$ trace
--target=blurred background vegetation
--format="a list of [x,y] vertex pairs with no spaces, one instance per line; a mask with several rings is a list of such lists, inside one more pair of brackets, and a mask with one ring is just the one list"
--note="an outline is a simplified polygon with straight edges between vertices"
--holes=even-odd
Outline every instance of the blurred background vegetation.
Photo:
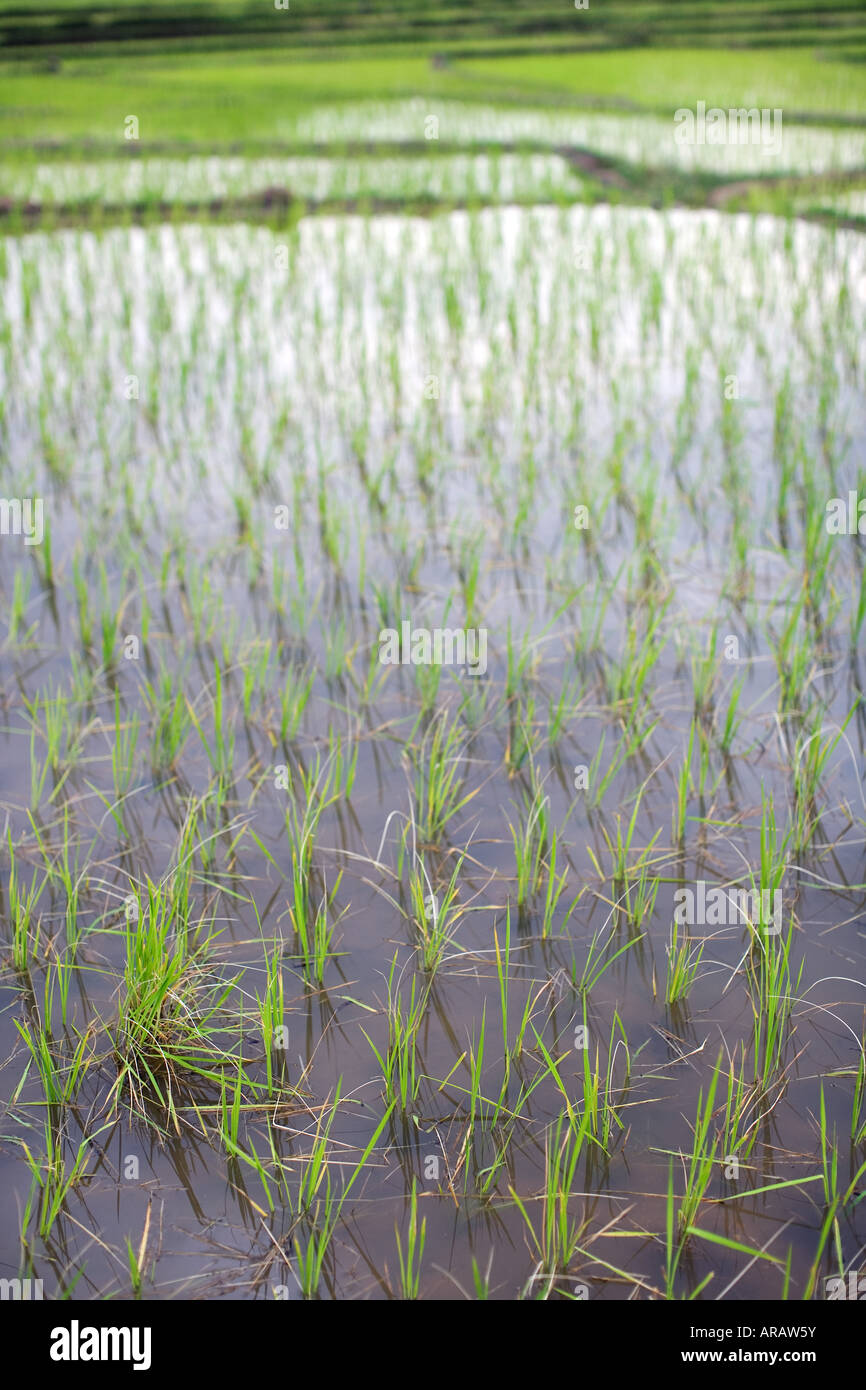
[[38,8],[0,0],[0,139],[31,140],[82,137],[119,138],[118,112],[147,111],[146,136],[183,141],[256,139],[273,135],[281,117],[323,101],[436,94],[475,100],[514,100],[665,112],[695,100],[785,107],[785,113],[856,121],[866,113],[866,10],[860,2],[714,3],[707,0],[669,0],[663,4],[592,0],[584,11],[565,0],[452,0],[446,5],[420,5],[404,0],[362,4],[357,0],[289,0],[290,9],[277,9],[272,0],[149,0],[116,0],[109,6],[59,0]]
[[[331,155],[349,164],[370,151],[370,103],[391,103],[396,114],[378,153],[393,153],[397,142],[412,140],[426,154],[448,155],[452,120],[437,144],[425,146],[416,115],[400,116],[397,103],[414,98],[435,113],[435,102],[459,102],[467,113],[483,106],[498,113],[497,147],[508,149],[507,112],[559,112],[572,123],[567,134],[543,134],[539,147],[560,150],[584,179],[569,191],[559,179],[557,197],[701,205],[720,191],[728,206],[851,217],[860,224],[866,171],[866,9],[861,2],[742,0],[721,6],[703,0],[670,0],[662,5],[623,0],[590,0],[585,10],[568,0],[458,0],[425,6],[405,0],[184,0],[117,0],[110,6],[60,0],[38,9],[0,0],[0,216],[44,217],[52,204],[71,216],[133,202],[161,217],[170,208],[203,209],[202,199],[151,164],[138,196],[105,165],[79,195],[45,167],[45,160],[142,156],[297,154],[310,146],[306,117],[345,111],[339,134],[326,137]],[[782,108],[791,137],[780,174],[824,181],[794,188],[772,173],[739,189],[730,165],[677,166],[659,120],[702,100],[709,106]],[[262,167],[243,177],[294,195],[297,210],[304,195],[299,169],[267,170]],[[841,204],[827,195],[842,178],[859,202]],[[372,196],[381,190],[373,167],[358,186]],[[811,139],[848,141],[848,145],[813,151]],[[128,138],[126,117],[138,121],[136,138]]]
[[78,51],[124,43],[232,48],[261,42],[316,51],[398,44],[416,48],[441,47],[464,53],[519,56],[535,52],[593,51],[639,47],[769,46],[819,46],[835,56],[862,60],[866,54],[866,12],[860,0],[785,0],[778,4],[738,2],[719,5],[711,0],[666,0],[666,4],[624,0],[591,0],[591,22],[575,23],[575,7],[566,0],[452,0],[447,5],[419,4],[414,0],[361,3],[357,0],[292,0],[281,11],[287,22],[275,25],[275,5],[224,0],[150,0],[116,0],[110,5],[81,4],[79,0],[57,0],[37,9],[12,2],[0,4],[0,31],[5,48],[22,52],[54,45]]

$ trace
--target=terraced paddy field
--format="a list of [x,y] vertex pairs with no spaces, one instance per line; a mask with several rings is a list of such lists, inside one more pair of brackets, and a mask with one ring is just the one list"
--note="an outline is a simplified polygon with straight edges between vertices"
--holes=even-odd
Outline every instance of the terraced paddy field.
[[[41,1280],[50,1299],[827,1300],[859,1276],[866,1239],[866,893],[863,670],[866,633],[866,297],[864,68],[831,56],[838,105],[819,110],[820,61],[810,54],[794,120],[771,54],[758,106],[784,109],[779,144],[681,144],[651,76],[674,50],[644,59],[645,110],[598,110],[600,56],[568,70],[564,56],[460,59],[414,72],[400,55],[330,60],[270,54],[267,82],[217,117],[223,57],[64,57],[59,73],[21,55],[1,117],[0,568],[2,664],[0,906],[0,1274]],[[675,105],[748,100],[732,80],[729,93],[678,89]],[[276,118],[261,95],[283,82],[287,97]]]

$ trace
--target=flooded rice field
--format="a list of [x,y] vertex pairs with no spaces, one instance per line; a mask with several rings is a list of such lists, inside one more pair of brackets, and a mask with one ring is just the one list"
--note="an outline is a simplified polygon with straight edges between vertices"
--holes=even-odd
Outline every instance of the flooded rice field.
[[274,133],[282,138],[325,145],[362,141],[381,142],[445,141],[460,144],[508,142],[584,148],[600,155],[639,166],[669,168],[729,176],[805,174],[866,169],[866,130],[824,129],[796,122],[783,108],[767,106],[755,93],[744,106],[718,107],[702,101],[677,110],[673,117],[636,112],[593,112],[461,101],[408,99],[321,106],[297,118],[278,121]]
[[[0,892],[0,1274],[40,1278],[52,1298],[816,1299],[861,1262],[866,1236],[866,891],[863,674],[866,637],[866,243],[859,234],[764,216],[582,205],[301,219],[292,225],[172,225],[45,231],[0,239],[2,701]],[[491,169],[465,158],[448,177],[503,178],[511,196],[570,172],[556,157]],[[146,165],[91,168],[139,197]],[[228,190],[272,180],[222,161]],[[321,196],[328,161],[297,159]],[[381,179],[419,177],[383,161]]]
[[120,205],[158,200],[172,203],[254,195],[267,187],[290,188],[294,197],[319,200],[371,198],[408,199],[424,198],[459,199],[478,198],[552,200],[563,193],[573,198],[581,183],[562,156],[551,153],[492,153],[486,154],[453,154],[435,159],[406,155],[370,157],[355,161],[318,155],[265,158],[220,155],[177,157],[108,158],[88,163],[55,159],[33,164],[8,164],[0,173],[0,196],[51,204]]

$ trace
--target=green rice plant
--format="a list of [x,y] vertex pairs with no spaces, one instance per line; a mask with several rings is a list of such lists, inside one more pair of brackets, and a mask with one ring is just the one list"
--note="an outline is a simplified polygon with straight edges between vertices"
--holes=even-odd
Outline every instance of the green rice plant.
[[184,553],[178,557],[178,575],[179,585],[190,614],[193,638],[197,646],[212,642],[217,630],[217,620],[221,607],[221,597],[209,572]]
[[48,875],[43,876],[38,885],[35,875],[26,891],[19,882],[19,871],[11,840],[11,829],[7,829],[7,840],[10,861],[9,894],[9,915],[12,931],[12,949],[13,965],[16,971],[25,973],[35,961],[39,949],[40,933],[40,922],[35,916],[35,909],[48,881]]
[[[77,891],[80,882],[78,870],[78,851],[76,847],[74,860],[69,859],[74,840],[70,820],[70,806],[64,803],[58,818],[60,829],[58,846],[52,846],[44,829],[40,827],[32,814],[28,815],[29,825],[39,849],[47,881],[56,889],[61,888],[69,901]],[[10,866],[12,854],[10,844]]]
[[100,573],[102,588],[102,610],[100,616],[101,646],[101,663],[103,670],[110,671],[117,665],[117,643],[119,628],[120,614],[111,601],[108,592],[108,582],[104,564],[100,564]]
[[856,604],[852,605],[850,648],[852,653],[856,653],[859,647],[860,635],[866,616],[866,566],[861,570],[860,577],[859,592],[857,597]]
[[77,608],[81,649],[88,654],[93,648],[93,627],[90,597],[87,581],[81,571],[79,564],[78,553],[73,556],[72,576]]
[[[215,862],[214,843],[218,832],[225,828],[226,818],[223,813],[226,804],[225,795],[226,789],[219,779],[215,779],[201,797],[187,796],[182,803],[183,813],[172,881],[172,894],[177,901],[182,897],[184,904],[188,905],[192,882],[193,866],[197,861],[206,872],[212,871]],[[210,823],[216,825],[217,832],[210,832],[208,813],[210,809]]]
[[852,1199],[860,1200],[860,1185],[866,1170],[866,1160],[854,1170],[847,1188],[840,1190],[838,1178],[838,1154],[835,1142],[835,1129],[831,1136],[828,1129],[823,1083],[820,1090],[819,1131],[821,1150],[821,1172],[818,1176],[822,1184],[825,1214],[820,1233],[818,1248],[807,1282],[804,1298],[811,1298],[814,1292],[817,1276],[824,1250],[832,1240],[836,1266],[840,1276],[844,1277],[843,1243],[839,1217],[851,1207]]
[[672,837],[673,843],[683,846],[685,841],[685,835],[688,799],[692,781],[691,769],[697,720],[693,718],[691,722],[688,746],[677,781],[677,792],[672,829]]
[[[660,881],[658,877],[649,875],[650,865],[643,858],[637,866],[636,875],[632,877],[627,890],[626,909],[628,920],[632,927],[637,928],[643,925],[645,919],[653,913]],[[651,851],[658,836],[656,836],[647,848],[647,854]]]
[[517,906],[522,909],[541,886],[546,855],[550,846],[549,811],[549,798],[543,794],[541,785],[537,785],[531,801],[525,803],[525,813],[522,824],[516,828],[509,821],[509,828],[514,846],[517,882]]
[[782,934],[778,910],[784,874],[787,866],[787,852],[793,833],[790,826],[781,837],[777,829],[773,798],[764,796],[760,834],[760,865],[757,884],[754,874],[750,872],[752,898],[761,902],[763,917],[765,904],[773,903],[773,931],[766,922],[749,922],[750,948],[747,959],[747,979],[753,1015],[753,1041],[755,1076],[765,1090],[771,1085],[781,1066],[787,1042],[788,1024],[804,966],[802,959],[796,979],[792,975],[790,961],[793,927],[793,918],[789,921],[787,935]]
[[419,698],[419,719],[427,719],[435,707],[441,683],[443,666],[436,662],[420,662],[413,665],[411,669],[416,691]]
[[285,1003],[281,961],[281,952],[276,945],[270,954],[265,951],[266,982],[263,996],[256,994],[266,1062],[267,1082],[267,1092],[269,1096],[274,1093],[273,1078],[273,1056],[275,1047],[285,1037]]
[[661,715],[653,718],[649,710],[636,705],[631,711],[627,712],[623,721],[623,733],[620,741],[621,747],[621,759],[625,761],[636,757],[640,754],[647,755],[649,740],[661,721]]
[[534,994],[531,989],[527,993],[521,1018],[513,1042],[510,1038],[509,1018],[510,1006],[512,949],[511,932],[511,909],[506,907],[506,929],[504,951],[500,948],[498,936],[494,927],[494,950],[498,984],[499,988],[503,1051],[505,1070],[502,1093],[500,1104],[504,1101],[507,1092],[511,1063],[522,1057],[527,1029],[531,1024],[535,1006],[547,987],[541,984]]
[[492,1251],[486,1272],[482,1274],[477,1263],[476,1256],[472,1256],[473,1284],[477,1301],[488,1301],[490,1293],[490,1272],[492,1264]]
[[191,703],[187,701],[188,714],[198,733],[214,773],[224,782],[230,782],[234,763],[234,727],[227,722],[223,691],[223,676],[219,664],[215,661],[212,706],[213,728],[213,741],[208,739]]
[[814,644],[810,627],[804,620],[803,613],[806,594],[804,588],[795,603],[788,605],[787,618],[776,640],[770,640],[779,679],[779,713],[783,715],[797,710],[801,693],[808,688],[810,671],[815,659]]
[[606,733],[602,732],[596,751],[586,773],[586,806],[592,810],[601,803],[609,787],[629,756],[628,740],[624,738],[618,743],[604,773],[600,772],[602,758],[606,740]]
[[40,1020],[23,1023],[16,1019],[15,1024],[28,1049],[41,1081],[46,1104],[59,1110],[74,1098],[86,1074],[87,1062],[85,1055],[91,1042],[90,1034],[81,1035],[67,1067],[61,1068],[55,1060],[51,1044],[49,1027]]
[[83,1176],[92,1140],[112,1125],[110,1121],[92,1136],[85,1135],[80,1142],[70,1171],[66,1165],[65,1108],[73,1101],[82,1083],[90,1057],[84,1057],[91,1040],[89,1033],[81,1036],[68,1065],[64,1069],[55,1059],[49,1031],[39,1018],[23,1025],[16,1019],[16,1025],[30,1053],[30,1059],[13,1097],[15,1102],[27,1078],[31,1064],[35,1066],[41,1081],[44,1099],[41,1103],[46,1157],[41,1161],[32,1155],[27,1144],[21,1140],[21,1146],[33,1180],[22,1224],[22,1237],[28,1228],[35,1195],[39,1193],[39,1232],[43,1239],[48,1238],[70,1190]]
[[[31,721],[30,757],[31,761],[31,810],[37,809],[49,769],[53,777],[55,784],[50,801],[54,800],[81,754],[82,736],[72,726],[70,701],[58,691],[53,694],[38,695],[31,701],[25,695],[24,703]],[[34,736],[38,732],[44,740],[47,756],[39,774],[40,762],[36,755]]]
[[736,1065],[735,1058],[730,1059],[726,1079],[725,1107],[721,1133],[721,1148],[725,1158],[748,1158],[756,1142],[760,1112],[755,1115],[756,1099],[754,1087],[745,1079],[745,1044],[741,1043],[740,1065]]
[[547,1079],[548,1071],[540,1068],[535,1077],[528,1082],[521,1080],[517,1099],[509,1104],[509,1059],[506,1055],[506,1073],[498,1100],[491,1100],[488,1106],[489,1131],[494,1143],[493,1159],[483,1168],[478,1168],[476,1192],[484,1199],[490,1195],[509,1159],[511,1147],[515,1135],[526,1126],[522,1116],[534,1091]]
[[706,652],[700,656],[693,652],[691,656],[692,684],[695,717],[700,720],[708,718],[712,710],[714,688],[718,677],[718,661],[716,655],[716,647],[718,628],[714,625],[708,637]]
[[46,972],[45,983],[46,1009],[45,1017],[51,1019],[55,982],[60,996],[61,1018],[64,1029],[67,1025],[69,993],[73,973],[76,969],[76,957],[82,932],[78,922],[78,890],[68,899],[66,909],[66,946],[62,953],[58,951],[54,969],[49,962]]
[[36,746],[36,730],[34,726],[30,734],[29,764],[30,768],[30,810],[34,812],[38,809],[43,793],[48,774],[50,770],[50,757],[41,762],[38,756]]
[[239,1141],[243,1072],[238,1066],[235,1071],[235,1085],[231,1105],[229,1105],[225,1077],[221,1078],[220,1131],[228,1152],[235,1157],[240,1151]]
[[[34,1188],[39,1191],[39,1233],[44,1242],[48,1239],[72,1189],[84,1179],[92,1145],[99,1135],[112,1126],[109,1122],[91,1136],[83,1137],[74,1153],[71,1167],[67,1169],[64,1138],[59,1132],[52,1133],[51,1125],[46,1120],[46,1156],[43,1163],[33,1157],[27,1144],[22,1142],[22,1148],[33,1179]],[[28,1209],[32,1209],[32,1192],[28,1202]]]
[[825,1205],[828,1209],[838,1199],[838,1152],[835,1142],[835,1128],[832,1137],[828,1133],[824,1088],[822,1081],[820,1089],[819,1132],[821,1144],[822,1182]]
[[471,677],[458,678],[461,694],[461,699],[456,714],[470,733],[476,733],[491,719],[491,705],[497,703],[492,684],[485,681],[479,681]]
[[303,559],[300,547],[296,547],[294,552],[296,565],[296,589],[289,598],[289,609],[294,632],[301,640],[306,640],[313,619],[318,614],[321,598],[321,590],[315,596],[311,595],[306,577],[303,571]]
[[538,1269],[531,1282],[542,1281],[536,1297],[547,1298],[553,1290],[557,1277],[567,1272],[586,1227],[586,1221],[572,1216],[569,1207],[577,1167],[587,1136],[586,1116],[576,1127],[571,1116],[562,1111],[556,1121],[547,1131],[545,1142],[545,1179],[541,1202],[541,1222],[539,1230],[528,1213],[524,1202],[512,1187],[508,1190],[525,1223],[529,1236],[530,1246],[538,1260]]
[[[399,629],[402,614],[406,611],[406,599],[402,583],[398,577],[392,576],[386,583],[370,582],[376,610],[378,615],[380,629]],[[380,666],[378,650],[374,647],[374,657],[376,664]]]
[[[833,537],[827,532],[825,524],[826,515],[819,505],[809,507],[803,532],[802,558],[803,592],[807,607],[811,615],[816,618],[821,615],[827,604],[831,557],[834,544]],[[827,614],[828,623],[833,623],[832,611]],[[834,597],[829,605],[832,609]]]
[[512,1046],[509,1040],[509,1006],[511,954],[511,915],[509,906],[506,910],[506,921],[504,951],[500,949],[499,941],[495,926],[493,931],[495,960],[500,1001],[500,1013],[502,1029],[502,1053],[504,1061],[504,1075],[503,1090],[507,1089],[510,1070]]
[[454,944],[456,932],[464,912],[459,903],[458,882],[468,851],[464,851],[457,860],[450,879],[440,892],[435,892],[422,857],[416,853],[409,877],[409,891],[413,922],[417,932],[423,969],[433,975],[442,963],[446,952]]
[[476,1128],[479,1122],[483,1125],[488,1118],[488,1111],[493,1108],[486,1101],[482,1094],[482,1077],[484,1061],[486,1025],[486,1005],[482,1010],[482,1015],[477,1043],[470,1041],[467,1051],[470,1083],[467,1122],[458,1169],[462,1167],[468,1182],[469,1159],[474,1151]]
[[347,622],[344,616],[340,616],[323,626],[323,636],[325,648],[325,676],[328,681],[335,680],[343,674],[347,666],[348,642]]
[[411,1195],[405,1255],[403,1249],[398,1226],[394,1225],[400,1273],[400,1283],[401,1297],[405,1300],[415,1300],[419,1297],[421,1268],[426,1238],[426,1218],[422,1219],[419,1228],[417,1214],[417,1182],[413,1181]]
[[322,986],[326,962],[332,954],[331,945],[336,924],[331,920],[331,910],[342,879],[342,871],[329,894],[326,882],[318,906],[313,909],[309,901],[308,881],[300,881],[295,860],[293,860],[293,904],[290,908],[290,914],[298,939],[304,977],[308,985]]
[[115,712],[114,735],[112,742],[112,765],[114,794],[117,801],[121,801],[126,795],[129,789],[134,769],[135,752],[139,735],[140,723],[138,714],[134,712],[127,724],[122,721],[120,715],[120,695],[115,691]]
[[137,1253],[133,1248],[132,1243],[127,1236],[126,1241],[128,1265],[130,1273],[130,1280],[134,1299],[141,1299],[143,1280],[143,1272],[145,1263],[150,1227],[152,1206],[149,1201],[141,1240]]
[[511,1051],[514,1060],[518,1062],[524,1054],[527,1028],[531,1027],[534,1034],[532,1022],[536,1005],[543,996],[547,988],[547,984],[539,984],[534,994],[530,991],[526,997],[520,1023],[517,1029],[514,1042]]
[[429,986],[419,991],[413,975],[408,1002],[404,1008],[403,995],[393,986],[397,959],[396,954],[392,962],[388,983],[388,1042],[384,1052],[380,1052],[366,1032],[362,1030],[375,1055],[381,1069],[385,1085],[385,1096],[390,1106],[396,1105],[403,1116],[408,1115],[419,1095],[421,1077],[417,1046],[417,1034],[426,1010]]
[[[291,912],[294,929],[305,942],[315,941],[315,924],[320,914],[313,908],[311,880],[313,850],[323,813],[339,799],[351,794],[358,754],[358,744],[349,760],[344,757],[342,741],[332,735],[331,750],[324,764],[317,750],[315,765],[308,770],[298,763],[294,772],[287,767],[289,802],[285,815],[285,827],[291,855],[292,906]],[[271,861],[276,862],[255,834],[255,841]],[[327,925],[327,918],[319,923],[319,933],[323,932]]]
[[833,1186],[836,1176],[835,1166],[831,1163],[829,1167],[829,1184],[824,1172],[815,1176],[824,1183],[826,1193],[828,1189],[831,1195],[820,1231],[816,1253],[804,1288],[803,1300],[811,1300],[814,1295],[825,1251],[832,1237],[837,1270],[840,1277],[845,1275],[839,1214],[851,1208],[852,1199],[859,1200],[859,1188],[866,1170],[866,1161],[855,1170],[848,1185],[842,1192]]
[[[684,1230],[678,1229],[676,1218],[676,1198],[674,1198],[674,1161],[671,1157],[667,1170],[667,1197],[664,1203],[664,1296],[669,1300],[675,1297],[677,1273],[690,1234],[705,1234],[688,1225]],[[700,1297],[713,1276],[711,1271],[688,1295],[690,1301]]]
[[43,543],[36,549],[35,558],[43,583],[48,590],[53,590],[55,585],[55,575],[53,561],[53,554],[52,531],[50,520],[50,516],[45,516]]
[[782,1066],[788,1038],[788,1028],[796,996],[801,982],[804,964],[802,959],[796,977],[792,976],[790,961],[793,927],[790,922],[786,936],[771,936],[758,932],[752,932],[752,948],[747,961],[747,975],[753,1018],[753,1049],[755,1078],[765,1093],[774,1082]]
[[32,576],[31,571],[19,568],[15,570],[13,581],[13,591],[8,613],[8,625],[6,645],[13,649],[30,643],[37,628],[37,623],[32,624],[30,628],[22,632],[25,615],[29,600]]
[[[636,861],[632,864],[633,844],[640,805],[644,788],[640,788],[626,832],[623,836],[621,815],[616,815],[616,840],[612,839],[604,825],[602,831],[611,859],[612,896],[615,915],[623,915],[633,927],[638,928],[642,925],[644,918],[652,912],[658,889],[658,879],[650,876],[649,870],[654,865],[651,856],[661,832],[657,831],[650,841],[638,854]],[[599,866],[594,854],[590,852],[594,863]]]
[[509,731],[505,754],[505,763],[511,776],[520,770],[527,758],[532,759],[537,743],[537,735],[534,727],[535,701],[533,695],[526,697],[525,707],[520,704],[519,697],[515,697],[515,705],[509,715]]
[[[782,835],[778,832],[773,797],[762,792],[762,818],[760,832],[760,866],[759,885],[762,905],[765,901],[776,902],[776,894],[781,893],[784,876],[787,865],[787,856],[792,837],[792,829],[790,825]],[[750,874],[753,892],[755,888],[754,876]]]
[[312,1214],[309,1233],[305,1245],[295,1235],[295,1254],[298,1270],[298,1279],[303,1297],[309,1300],[316,1296],[321,1279],[323,1268],[339,1221],[339,1206],[332,1191],[330,1172],[325,1173],[325,1189]]
[[[629,1085],[631,1064],[626,1032],[618,1013],[614,1012],[607,1052],[607,1067],[602,1071],[599,1064],[599,1050],[596,1044],[594,1064],[590,1060],[590,1050],[588,1046],[581,1048],[583,1076],[583,1115],[587,1123],[587,1132],[599,1144],[606,1156],[610,1154],[616,1131],[623,1132],[624,1126],[617,1109]],[[625,1052],[625,1077],[616,1099],[614,1089],[614,1072],[617,1054],[621,1046]],[[583,1020],[584,1038],[588,1040],[587,999],[583,995]],[[617,1030],[622,1036],[615,1040]]]
[[616,587],[625,567],[624,561],[612,583],[604,586],[595,584],[587,585],[580,593],[580,608],[575,637],[575,655],[579,661],[582,655],[595,652],[600,653],[602,648],[602,634],[607,613],[616,591]]
[[583,689],[582,683],[571,679],[566,671],[563,676],[559,696],[555,704],[551,698],[548,704],[547,742],[551,746],[555,746],[563,735],[566,718],[575,714],[580,703]]
[[675,1238],[676,1225],[675,1218],[675,1203],[673,1173],[673,1161],[671,1157],[668,1168],[668,1179],[665,1212],[666,1220],[665,1258],[665,1296],[669,1301],[674,1298],[675,1279],[684,1248],[684,1242]]
[[829,759],[841,740],[860,703],[859,695],[841,726],[822,741],[823,729],[822,713],[820,709],[814,712],[810,724],[799,733],[793,755],[794,808],[791,846],[795,854],[800,854],[807,848],[815,833],[820,819],[815,810],[817,792]]
[[858,1062],[852,1105],[851,1140],[853,1144],[860,1145],[866,1138],[866,1041],[861,1046]]
[[687,999],[697,979],[706,941],[702,940],[696,947],[691,944],[691,939],[687,936],[680,940],[678,923],[674,921],[671,926],[669,943],[666,948],[667,966],[665,999],[668,1004],[678,1004]]
[[245,722],[249,723],[252,715],[252,705],[255,694],[262,700],[267,692],[272,656],[272,646],[269,640],[251,642],[249,650],[244,652],[240,663],[242,674],[242,705]]
[[638,632],[638,623],[635,615],[629,616],[624,643],[620,648],[618,658],[610,659],[605,668],[605,677],[609,699],[615,705],[633,711],[642,703],[642,696],[651,671],[660,657],[667,639],[659,636],[659,629],[671,600],[670,595],[653,609],[642,636]]
[[381,690],[390,668],[380,662],[377,648],[373,648],[370,654],[365,676],[363,681],[356,675],[350,655],[347,659],[347,673],[357,695],[357,708],[362,709],[368,709]]
[[710,1184],[716,1159],[718,1136],[711,1138],[715,1098],[718,1080],[718,1069],[715,1069],[704,1100],[703,1088],[699,1091],[697,1114],[693,1134],[693,1141],[687,1167],[683,1155],[685,1185],[678,1212],[678,1231],[681,1236],[693,1224]]
[[69,692],[71,701],[76,705],[83,708],[94,703],[100,687],[100,673],[94,664],[80,657],[74,650],[69,655]]
[[519,652],[517,652],[512,635],[511,624],[509,619],[506,636],[506,676],[504,694],[504,699],[507,705],[527,686],[531,676],[533,645],[528,632],[523,634]]
[[726,756],[730,754],[734,738],[742,721],[738,716],[737,712],[745,681],[745,673],[733,681],[725,718],[725,724],[718,736],[718,743],[720,751]]
[[323,1267],[341,1217],[343,1207],[356,1180],[363,1171],[368,1160],[391,1116],[395,1103],[391,1102],[367,1144],[360,1160],[351,1174],[339,1198],[335,1199],[332,1191],[329,1169],[325,1174],[325,1190],[312,1215],[311,1227],[305,1246],[297,1235],[294,1242],[299,1282],[303,1297],[309,1300],[316,1295],[321,1279]]
[[279,685],[280,716],[279,727],[279,737],[282,744],[296,737],[301,719],[309,701],[316,673],[310,668],[303,668],[299,670],[290,665],[285,680]]
[[316,1128],[309,1155],[304,1160],[301,1178],[298,1189],[298,1208],[302,1213],[311,1210],[328,1171],[328,1154],[331,1132],[338,1113],[343,1078],[339,1078],[337,1084],[333,1102],[320,1108],[317,1115]]
[[[547,939],[550,935],[553,919],[566,886],[568,875],[568,867],[558,876],[556,872],[557,851],[559,842],[559,832],[554,830],[551,839],[551,845],[547,865],[547,887],[542,912],[541,933],[542,939]],[[560,928],[564,932],[567,923],[578,904],[581,894],[577,895],[566,913]]]
[[145,677],[143,681],[144,699],[152,720],[151,741],[151,764],[154,771],[159,772],[174,769],[187,738],[192,721],[190,704],[184,697],[180,676],[163,669],[156,682],[152,683]]
[[409,750],[413,769],[413,798],[419,835],[426,843],[435,843],[454,816],[474,798],[477,789],[463,795],[463,756],[458,721],[448,722],[448,713],[444,710],[434,718],[423,738],[420,747]]
[[135,768],[135,757],[140,730],[140,717],[135,711],[127,722],[122,720],[120,710],[120,694],[116,689],[115,696],[114,732],[111,744],[112,774],[114,801],[107,803],[119,833],[125,837],[128,833],[123,814],[122,804],[129,792]]
[[146,896],[136,889],[131,895],[124,933],[126,952],[123,989],[113,1039],[119,1074],[114,1088],[119,1095],[125,1088],[136,1111],[145,1116],[147,1102],[156,1101],[175,1123],[177,1087],[193,1088],[205,1082],[221,1086],[226,1068],[236,1069],[235,1063],[219,1039],[226,1030],[221,1013],[234,984],[221,984],[209,960],[219,932],[210,927],[192,927],[184,890],[173,895],[166,886],[147,881]]
[[130,1241],[127,1237],[126,1242],[127,1248],[128,1266],[130,1274],[130,1281],[133,1299],[140,1300],[142,1289],[142,1272],[135,1252]]
[[242,1066],[238,1065],[235,1074],[234,1095],[229,1106],[225,1074],[220,1077],[221,1100],[218,1123],[219,1135],[231,1161],[244,1163],[254,1171],[260,1179],[269,1211],[274,1211],[270,1177],[248,1136],[245,1148],[240,1141],[240,1120],[242,1105],[242,1088],[245,1078]]
[[[599,946],[599,933],[594,931],[580,979],[578,978],[576,959],[572,963],[572,981],[583,997],[589,995],[597,982],[623,953],[643,939],[644,934],[633,936],[616,950],[613,954],[605,959],[605,953],[608,941]],[[608,942],[615,933],[615,926],[611,932]]]
[[[699,724],[697,730],[699,746],[699,759],[697,785],[696,791],[699,798],[703,800],[707,794],[710,771],[710,758],[711,752],[709,736],[703,724]],[[712,790],[718,785],[718,779]]]
[[343,735],[333,728],[329,728],[328,737],[329,754],[328,755],[330,804],[334,802],[348,801],[351,797],[355,779],[360,745],[357,739],[347,734],[344,742],[349,744],[349,752],[345,750]]
[[[541,1069],[527,1085],[522,1080],[516,1103],[508,1103],[510,1069],[512,1060],[520,1057],[523,1049],[523,1034],[530,1023],[534,1001],[531,995],[527,1001],[519,1034],[514,1044],[509,1044],[507,1036],[508,986],[503,974],[503,957],[495,937],[498,969],[503,1009],[503,1036],[505,1040],[505,1073],[498,1097],[484,1095],[482,1083],[486,1045],[486,1005],[482,1009],[482,1017],[478,1037],[470,1039],[469,1044],[438,1089],[443,1090],[458,1067],[465,1064],[469,1074],[469,1087],[453,1087],[467,1096],[466,1125],[459,1162],[452,1176],[452,1182],[461,1169],[465,1171],[464,1190],[468,1190],[470,1161],[475,1155],[477,1134],[480,1126],[486,1138],[493,1140],[494,1150],[492,1160],[481,1169],[475,1164],[476,1193],[484,1198],[491,1192],[507,1160],[511,1143],[520,1121],[520,1117],[535,1089],[546,1078],[547,1072]],[[507,933],[507,956],[510,960],[510,926]]]
[[140,1300],[142,1291],[142,1272],[141,1265],[131,1242],[127,1236],[126,1240],[127,1256],[133,1299]]

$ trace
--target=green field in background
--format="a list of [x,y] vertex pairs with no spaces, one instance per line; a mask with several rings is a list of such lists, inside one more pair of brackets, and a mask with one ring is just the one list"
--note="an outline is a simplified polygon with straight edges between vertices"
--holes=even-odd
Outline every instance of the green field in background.
[[777,106],[804,112],[866,115],[866,65],[819,61],[796,49],[713,53],[678,49],[459,61],[444,69],[435,68],[426,56],[388,53],[315,61],[287,51],[251,50],[234,55],[178,52],[157,57],[119,51],[112,56],[64,60],[58,71],[35,70],[35,64],[6,64],[1,73],[0,139],[31,140],[90,138],[122,141],[124,117],[138,115],[142,140],[221,143],[279,139],[290,119],[318,104],[415,95],[483,100],[558,100],[571,104],[619,101],[651,110],[671,110],[704,99],[708,104]]

